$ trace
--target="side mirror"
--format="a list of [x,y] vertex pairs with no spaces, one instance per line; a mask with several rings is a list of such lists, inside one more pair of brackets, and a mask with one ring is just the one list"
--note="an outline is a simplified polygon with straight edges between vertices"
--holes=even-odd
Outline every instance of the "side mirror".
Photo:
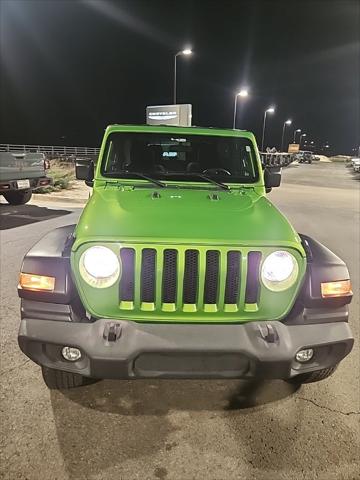
[[87,185],[91,187],[93,186],[94,171],[94,162],[91,160],[81,159],[77,159],[75,165],[76,178],[80,180],[84,180],[86,184]]
[[269,193],[272,189],[274,187],[279,187],[281,182],[281,167],[266,167],[264,170],[264,179],[266,192]]

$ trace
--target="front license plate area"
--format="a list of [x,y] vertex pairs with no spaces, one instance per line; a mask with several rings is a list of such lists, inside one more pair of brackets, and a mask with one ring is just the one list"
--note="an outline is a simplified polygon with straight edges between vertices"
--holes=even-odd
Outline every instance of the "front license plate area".
[[20,189],[25,189],[30,188],[30,180],[26,179],[27,180],[18,180],[17,183],[17,188]]
[[135,373],[139,374],[146,377],[169,376],[189,377],[193,376],[226,377],[240,377],[248,372],[249,366],[249,359],[242,355],[237,353],[225,353],[218,352],[214,354],[205,353],[201,354],[191,353],[165,353],[147,352],[139,355],[135,361]]

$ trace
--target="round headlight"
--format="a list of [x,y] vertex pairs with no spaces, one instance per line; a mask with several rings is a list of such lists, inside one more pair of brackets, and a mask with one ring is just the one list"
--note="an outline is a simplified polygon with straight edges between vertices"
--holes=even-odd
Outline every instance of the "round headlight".
[[93,246],[88,249],[81,255],[79,267],[82,278],[91,286],[99,288],[104,288],[112,286],[118,278],[120,273],[120,263],[115,253],[109,248],[102,246]]
[[298,276],[298,272],[299,270],[297,261],[293,255],[286,251],[276,251],[267,256],[262,265],[261,273],[262,281],[267,288],[273,291],[282,291],[291,287],[295,282]]

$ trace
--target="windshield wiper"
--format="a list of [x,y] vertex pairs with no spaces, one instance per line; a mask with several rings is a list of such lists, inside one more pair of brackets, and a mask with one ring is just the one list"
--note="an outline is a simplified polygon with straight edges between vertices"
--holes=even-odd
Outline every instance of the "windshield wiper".
[[152,178],[140,172],[128,171],[121,171],[113,174],[106,174],[109,176],[114,176],[118,177],[122,174],[131,175],[133,175],[148,181],[162,188],[166,188],[167,186],[166,184],[158,180]]
[[198,177],[203,179],[225,190],[230,190],[230,186],[227,185],[223,183],[219,182],[212,178],[200,173],[192,172],[169,172],[169,176],[173,175],[174,176],[183,176]]

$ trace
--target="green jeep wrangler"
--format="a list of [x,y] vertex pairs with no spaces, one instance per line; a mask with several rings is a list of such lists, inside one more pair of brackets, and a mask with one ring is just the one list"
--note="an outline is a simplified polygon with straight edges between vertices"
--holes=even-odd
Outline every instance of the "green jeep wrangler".
[[77,161],[76,176],[93,186],[93,192],[77,224],[59,228],[45,235],[25,256],[20,277],[21,321],[18,340],[21,350],[41,367],[46,385],[50,388],[68,388],[83,385],[97,379],[178,378],[275,378],[297,383],[318,381],[331,375],[339,363],[352,350],[353,338],[348,323],[348,306],[352,297],[348,268],[340,259],[320,243],[305,235],[298,234],[287,220],[266,197],[266,193],[280,184],[281,172],[279,168],[262,168],[254,135],[245,131],[189,127],[112,125],[106,129],[96,169],[92,163]]

